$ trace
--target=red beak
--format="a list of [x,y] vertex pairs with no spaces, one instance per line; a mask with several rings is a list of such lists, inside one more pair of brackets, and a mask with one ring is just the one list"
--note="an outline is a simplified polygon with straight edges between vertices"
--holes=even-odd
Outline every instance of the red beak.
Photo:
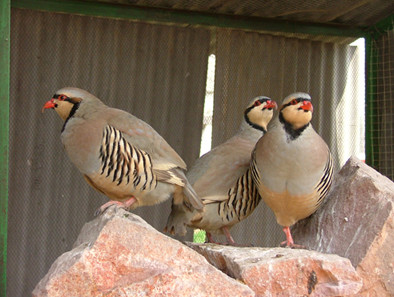
[[313,112],[313,107],[311,102],[309,101],[305,101],[307,100],[303,101],[303,103],[300,108],[301,108],[305,111],[308,111]]
[[265,108],[269,109],[270,108],[276,109],[277,107],[277,105],[275,101],[273,100],[268,100],[267,99]]
[[53,98],[51,100],[47,101],[44,105],[42,109],[42,111],[43,113],[45,109],[55,108],[56,106],[56,105]]

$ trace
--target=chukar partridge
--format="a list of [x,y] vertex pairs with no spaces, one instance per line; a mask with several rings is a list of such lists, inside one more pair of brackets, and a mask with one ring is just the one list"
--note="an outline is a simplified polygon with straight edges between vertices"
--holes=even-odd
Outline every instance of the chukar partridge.
[[313,108],[310,95],[303,93],[294,93],[285,98],[279,109],[279,115],[270,123],[268,131],[257,143],[252,155],[251,170],[253,178],[260,194],[264,201],[273,211],[276,217],[278,224],[282,226],[286,236],[286,246],[295,247],[289,227],[298,221],[314,213],[322,203],[328,192],[332,182],[333,172],[333,161],[328,146],[320,136],[316,133],[311,124]]
[[125,111],[109,107],[93,95],[82,89],[68,87],[58,90],[51,100],[45,103],[43,109],[54,109],[64,121],[61,133],[61,140],[70,159],[83,175],[88,184],[111,199],[99,209],[99,213],[104,211],[109,206],[115,204],[128,209],[133,209],[140,206],[157,204],[171,197],[174,198],[175,203],[184,203],[189,207],[203,209],[202,203],[188,181],[185,175],[186,165],[182,159],[160,135],[148,124]]
[[173,205],[165,230],[173,234],[186,235],[186,226],[207,230],[208,242],[214,242],[211,233],[224,233],[229,244],[235,244],[228,229],[252,213],[261,199],[253,182],[249,168],[251,153],[257,141],[266,130],[267,126],[273,115],[273,109],[277,107],[274,101],[266,97],[255,97],[244,111],[244,120],[237,134],[225,142],[199,158],[187,173],[188,178],[205,206],[203,212],[190,212],[181,205]]

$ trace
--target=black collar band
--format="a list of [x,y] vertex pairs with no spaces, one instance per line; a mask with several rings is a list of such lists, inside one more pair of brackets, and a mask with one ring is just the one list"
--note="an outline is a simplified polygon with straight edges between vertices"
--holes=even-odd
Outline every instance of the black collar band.
[[244,118],[247,123],[254,128],[263,132],[264,133],[268,132],[266,131],[262,126],[255,124],[251,122],[247,115],[252,108],[254,108],[254,106],[250,106],[252,107],[247,108],[244,113]]
[[290,139],[290,140],[294,140],[300,136],[304,130],[308,127],[310,123],[308,123],[305,125],[297,129],[294,129],[292,125],[283,118],[283,115],[281,111],[279,114],[279,120],[284,126],[284,128]]
[[66,125],[70,118],[72,118],[79,107],[80,103],[81,102],[75,102],[77,103],[73,103],[73,106],[71,110],[69,115],[65,121],[61,131],[62,133],[64,130]]

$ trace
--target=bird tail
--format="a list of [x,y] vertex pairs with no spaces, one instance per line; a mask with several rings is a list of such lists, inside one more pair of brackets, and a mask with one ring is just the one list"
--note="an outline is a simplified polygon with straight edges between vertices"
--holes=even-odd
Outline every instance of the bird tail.
[[194,209],[199,210],[201,211],[204,207],[204,206],[201,200],[189,182],[186,180],[185,186],[183,187],[183,191],[184,195],[186,198],[187,202],[189,202]]
[[157,180],[161,181],[175,185],[174,197],[173,204],[179,204],[183,203],[191,210],[193,208],[197,210],[203,210],[204,206],[201,200],[187,179],[182,168],[177,167],[169,170],[154,169],[154,172],[157,177]]
[[186,235],[187,231],[186,227],[191,221],[194,216],[204,210],[204,205],[191,185],[188,181],[186,177],[184,177],[184,185],[182,186],[176,185],[176,188],[174,192],[172,204],[172,209],[167,221],[166,226],[163,231],[174,235],[178,234],[182,236]]
[[173,202],[171,212],[167,220],[167,223],[164,229],[164,231],[173,235],[177,235],[185,236],[187,232],[186,226],[188,221],[188,216],[189,210],[186,209],[184,204],[174,204]]

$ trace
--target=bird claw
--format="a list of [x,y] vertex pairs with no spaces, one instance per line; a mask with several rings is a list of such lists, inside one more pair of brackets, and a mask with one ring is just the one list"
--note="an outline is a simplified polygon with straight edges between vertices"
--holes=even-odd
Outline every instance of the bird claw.
[[244,245],[236,243],[228,231],[229,230],[223,229],[224,233],[226,236],[227,241],[226,243],[216,242],[213,238],[212,234],[209,232],[206,233],[207,237],[207,239],[205,243],[211,243],[219,245],[227,246],[242,247],[249,247],[246,245]]
[[163,230],[164,233],[168,233],[172,235],[176,235],[175,232],[174,227],[168,228],[167,229],[167,225]]
[[115,205],[126,210],[130,209],[128,208],[137,200],[133,197],[131,197],[131,198],[123,202],[118,201],[114,201],[112,200],[104,204],[95,211],[94,216],[98,216],[104,213],[107,209],[113,205]]
[[100,207],[95,211],[94,216],[98,216],[102,214],[109,208],[114,205],[118,205],[117,206],[125,209],[123,203],[116,201],[111,201],[106,203]]
[[96,217],[102,214],[103,212],[101,209],[101,207],[97,209],[96,210],[94,213],[94,217]]
[[283,241],[280,245],[280,247],[295,249],[307,249],[307,250],[309,249],[305,246],[293,243],[288,243],[287,241]]
[[97,209],[96,210],[94,213],[94,216],[97,217],[104,213],[108,207],[104,209],[103,209],[100,207]]
[[285,247],[293,249],[309,249],[305,246],[299,245],[294,243],[289,226],[285,226],[284,228],[283,226],[283,230],[286,235],[286,240],[281,243],[280,245],[281,247]]

